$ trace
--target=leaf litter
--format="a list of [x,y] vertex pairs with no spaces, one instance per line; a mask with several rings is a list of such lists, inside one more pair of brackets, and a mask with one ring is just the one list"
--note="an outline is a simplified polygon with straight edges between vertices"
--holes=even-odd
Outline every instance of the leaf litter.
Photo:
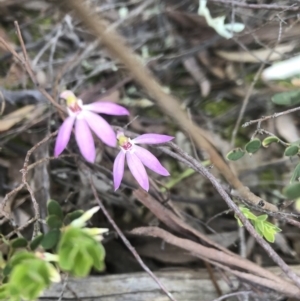
[[[220,32],[198,13],[198,4],[194,1],[116,1],[95,1],[95,10],[104,14],[109,27],[117,29],[159,80],[165,89],[180,99],[182,108],[187,112],[190,119],[207,131],[215,148],[225,156],[233,128],[241,108],[243,100],[261,64],[271,65],[275,62],[285,61],[298,55],[300,26],[297,21],[297,13],[292,10],[266,8],[258,9],[236,5],[233,9],[229,1],[208,1],[206,5],[211,21],[224,16],[222,25],[244,24],[244,28],[238,28],[231,39],[220,37]],[[194,172],[185,177],[180,177],[185,171],[184,167],[157,149],[151,150],[171,172],[171,178],[163,179],[150,172],[150,179],[156,199],[173,211],[176,217],[160,216],[163,209],[156,211],[149,205],[141,205],[134,180],[129,172],[125,170],[123,190],[113,192],[111,168],[117,150],[106,147],[100,142],[96,143],[96,164],[88,167],[77,161],[78,150],[75,140],[71,139],[67,153],[73,157],[50,160],[40,179],[29,177],[36,192],[43,187],[48,191],[40,197],[50,196],[62,204],[66,213],[79,205],[84,211],[93,205],[93,198],[89,185],[85,181],[86,169],[93,174],[97,189],[117,224],[122,225],[123,231],[154,224],[163,219],[170,232],[220,248],[218,236],[225,238],[220,250],[227,253],[239,254],[239,243],[247,244],[250,239],[246,234],[246,241],[237,240],[237,224],[232,213],[223,213],[228,209],[223,201],[206,179]],[[126,72],[118,60],[114,60],[102,44],[94,41],[93,37],[71,13],[66,13],[45,1],[39,1],[39,7],[18,1],[1,1],[0,6],[0,34],[17,52],[21,52],[21,46],[16,37],[12,20],[18,20],[34,72],[41,75],[40,80],[44,88],[59,102],[58,95],[67,88],[76,91],[85,105],[103,98],[125,106],[130,110],[130,119],[106,117],[118,127],[122,127],[131,121],[130,128],[137,133],[168,133],[175,136],[183,131],[159,110],[155,102]],[[43,136],[55,131],[61,123],[60,115],[48,105],[32,83],[21,65],[17,63],[7,50],[0,45],[0,88],[5,99],[5,106],[0,119],[0,192],[2,198],[21,183],[21,178],[13,178],[20,170],[19,164],[13,164],[16,159],[25,161],[26,152]],[[241,160],[250,160],[250,164],[242,166],[231,164],[238,176],[248,173],[244,185],[276,204],[283,203],[282,188],[288,184],[292,170],[297,165],[297,161],[282,161],[283,152],[278,149],[278,143],[273,143],[266,149],[261,149],[249,159],[246,153]],[[296,73],[292,79],[281,79],[275,83],[267,82],[264,71],[257,83],[242,117],[244,122],[277,112],[282,109],[270,101],[275,93],[295,90]],[[169,257],[157,240],[149,239],[140,254],[150,260],[152,270],[179,266],[204,268],[204,263],[178,247]],[[298,114],[267,121],[263,127],[289,143],[299,134]],[[25,225],[32,213],[30,197],[26,189],[21,189],[9,204],[19,225]],[[282,258],[290,264],[298,264],[299,248],[290,249],[298,244],[296,237],[290,236],[284,242],[289,244],[289,253],[278,243]],[[128,252],[118,245],[120,252],[108,258],[106,274],[113,274],[116,263],[124,266],[123,272],[132,272],[130,264],[123,262],[121,254]],[[192,156],[203,162],[207,162],[208,158],[206,153],[196,148],[188,133],[183,133],[185,137],[180,148],[188,149]],[[255,127],[240,128],[234,141],[236,149],[242,149],[251,140]],[[260,255],[262,266],[271,265],[267,255],[256,245],[248,256],[253,262]],[[282,237],[295,229],[290,224],[275,219],[280,225]],[[54,144],[52,139],[41,154],[52,157]],[[1,234],[11,233],[11,226],[3,219]],[[226,186],[218,171],[212,167],[211,172]],[[139,251],[139,238],[128,235]],[[290,206],[282,211],[297,214],[297,210]],[[101,216],[95,223],[108,225],[106,220]],[[228,233],[232,233],[233,239],[232,244],[226,243]],[[33,228],[29,227],[22,234],[30,237]],[[40,199],[40,206],[46,203],[47,199]],[[260,1],[260,5],[268,5],[267,1]],[[38,155],[29,164],[37,162]],[[223,32],[228,34],[228,25]]]

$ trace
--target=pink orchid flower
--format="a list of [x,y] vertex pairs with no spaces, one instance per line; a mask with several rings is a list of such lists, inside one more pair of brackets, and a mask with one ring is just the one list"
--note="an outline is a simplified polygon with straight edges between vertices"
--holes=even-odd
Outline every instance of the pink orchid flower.
[[144,165],[155,172],[161,175],[166,176],[170,175],[168,171],[164,168],[158,160],[152,153],[136,144],[142,143],[143,144],[158,144],[167,142],[173,139],[174,137],[165,135],[155,134],[145,134],[141,135],[134,139],[127,138],[122,132],[117,133],[118,144],[121,150],[115,159],[113,168],[114,186],[115,190],[119,189],[123,176],[124,172],[125,156],[127,161],[128,166],[132,174],[137,181],[144,190],[149,191],[149,180]]
[[68,115],[70,116],[65,119],[58,132],[54,153],[55,157],[59,156],[66,147],[69,142],[74,123],[75,123],[75,137],[81,153],[88,162],[94,162],[96,153],[95,146],[91,130],[106,144],[115,148],[117,142],[116,135],[111,126],[100,116],[94,113],[102,113],[112,115],[129,115],[129,112],[123,107],[113,103],[98,101],[87,105],[83,105],[82,100],[77,98],[72,91],[67,90],[61,93],[60,98],[66,100]]

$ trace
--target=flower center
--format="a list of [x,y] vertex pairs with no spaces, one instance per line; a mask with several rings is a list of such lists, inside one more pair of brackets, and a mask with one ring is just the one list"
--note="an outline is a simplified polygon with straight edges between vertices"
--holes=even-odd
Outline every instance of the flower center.
[[133,145],[132,141],[127,137],[121,134],[117,136],[118,144],[124,151],[128,151],[132,149]]
[[65,99],[67,108],[68,108],[69,114],[72,113],[77,115],[78,114],[82,111],[82,100],[77,98],[72,92],[67,92],[69,91],[65,92],[64,91],[62,98]]
[[78,113],[82,111],[82,109],[78,102],[76,101],[71,104],[68,104],[68,107],[70,111],[74,113]]
[[125,143],[121,146],[125,151],[126,149],[126,151],[131,149],[132,145],[129,141]]

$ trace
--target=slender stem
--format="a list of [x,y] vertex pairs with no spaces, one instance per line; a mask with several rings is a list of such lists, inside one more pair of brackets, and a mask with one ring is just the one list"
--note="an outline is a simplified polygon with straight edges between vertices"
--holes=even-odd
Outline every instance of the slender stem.
[[295,112],[300,110],[300,107],[296,107],[282,112],[276,113],[272,114],[274,115],[264,116],[258,119],[249,121],[243,124],[242,127],[247,127],[255,123],[260,123],[269,119],[277,118],[278,117]]
[[175,301],[177,300],[172,296],[172,295],[149,268],[148,268],[134,248],[131,244],[111,217],[98,196],[97,192],[91,177],[90,178],[90,182],[94,196],[100,207],[106,217],[126,246],[141,266],[159,286],[164,293],[168,296],[170,300]]
[[177,154],[165,147],[158,147],[166,153],[180,161],[184,161],[182,159],[193,169],[201,174],[209,180],[220,195],[227,204],[229,208],[233,210],[237,216],[241,221],[245,227],[272,259],[296,285],[300,288],[300,279],[296,273],[292,271],[289,267],[273,249],[256,231],[253,226],[250,222],[244,215],[239,208],[233,201],[229,196],[217,179],[204,167],[195,159],[191,157],[172,142],[167,143],[177,152]]

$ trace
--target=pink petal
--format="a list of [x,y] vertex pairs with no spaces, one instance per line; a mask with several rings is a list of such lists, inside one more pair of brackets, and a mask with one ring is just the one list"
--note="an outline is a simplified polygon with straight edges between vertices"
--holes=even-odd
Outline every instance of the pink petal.
[[67,118],[66,118],[63,123],[59,129],[56,141],[54,155],[56,157],[60,155],[66,147],[70,139],[71,133],[75,119],[75,116],[71,116]]
[[144,167],[141,161],[140,160],[134,153],[126,152],[126,157],[129,169],[134,177],[143,189],[147,191],[149,190],[149,183],[148,176]]
[[95,147],[93,137],[89,127],[88,124],[84,118],[77,118],[75,125],[75,137],[81,153],[85,159],[89,162],[93,163],[95,160]]
[[124,172],[124,169],[125,153],[122,151],[121,150],[115,159],[113,167],[113,171],[114,187],[115,191],[118,189],[121,183],[123,176]]
[[84,114],[84,118],[88,124],[89,126],[102,141],[106,144],[112,147],[115,147],[117,142],[115,133],[111,126],[100,116],[96,114],[85,110],[81,112]]
[[106,102],[99,101],[86,105],[84,105],[84,109],[95,112],[100,113],[111,115],[129,115],[129,113],[127,109],[121,106],[111,102]]
[[164,176],[168,176],[170,175],[168,171],[165,169],[154,155],[146,149],[136,145],[134,147],[136,155],[145,166],[157,173]]
[[144,144],[155,144],[164,143],[174,139],[174,137],[166,135],[154,134],[143,134],[133,139],[134,144],[135,143]]

